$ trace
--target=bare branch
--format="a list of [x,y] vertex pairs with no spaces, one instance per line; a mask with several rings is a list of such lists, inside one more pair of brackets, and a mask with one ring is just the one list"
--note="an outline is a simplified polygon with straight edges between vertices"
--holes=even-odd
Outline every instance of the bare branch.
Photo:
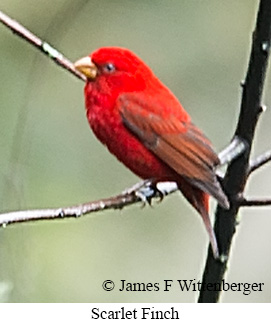
[[271,205],[271,199],[247,199],[243,197],[243,198],[238,199],[237,204],[238,202],[239,206],[245,207],[260,206],[267,206]]
[[[80,216],[108,209],[121,209],[124,207],[141,201],[150,203],[153,198],[158,197],[160,198],[175,192],[177,189],[176,183],[172,182],[163,182],[157,183],[155,190],[151,185],[151,181],[142,181],[125,190],[123,193],[116,196],[73,206],[53,208],[13,211],[4,213],[0,213],[0,226],[4,227],[8,225],[22,222],[26,222],[44,220],[62,219],[74,217],[76,218]],[[245,144],[236,137],[229,146],[222,150],[223,160],[230,161],[236,158],[245,150]]]
[[[243,90],[240,115],[235,135],[243,139],[247,144],[246,153],[242,155],[231,163],[228,168],[224,180],[224,188],[231,201],[231,206],[230,210],[225,210],[220,207],[216,209],[215,232],[220,253],[224,261],[218,261],[214,259],[209,246],[208,256],[202,280],[202,284],[215,283],[220,284],[224,276],[227,266],[233,236],[236,230],[236,218],[240,205],[234,201],[234,197],[242,194],[244,190],[248,177],[249,159],[256,126],[261,110],[261,101],[266,73],[270,49],[271,35],[271,0],[261,0],[260,2],[256,26],[253,36],[253,40],[249,65],[245,81],[242,86]],[[220,295],[220,291],[215,291],[201,290],[199,297],[199,302],[217,302]]]
[[0,12],[0,21],[10,29],[21,38],[25,39],[29,43],[37,48],[48,57],[50,58],[59,65],[70,72],[78,78],[85,82],[87,78],[81,73],[75,69],[73,63],[71,62],[59,52],[54,48],[46,42],[43,41],[16,21],[12,19],[1,11]]
[[237,136],[235,136],[231,142],[224,150],[220,152],[218,156],[220,160],[220,164],[223,165],[231,162],[245,152],[247,145],[245,141],[241,138]]
[[73,217],[75,218],[95,212],[111,209],[121,209],[126,206],[140,202],[145,204],[147,203],[151,204],[152,198],[158,198],[161,200],[163,197],[176,191],[178,186],[173,182],[165,182],[157,183],[156,187],[153,186],[151,181],[146,180],[141,182],[126,190],[123,193],[116,196],[100,200],[72,206],[60,208],[55,208],[39,209],[15,211],[0,214],[0,227],[6,227],[7,225],[24,222],[43,220],[64,219]]
[[5,213],[0,214],[0,226],[5,227],[9,224],[32,221],[45,220],[61,219],[68,218],[72,217],[77,218],[83,215],[108,209],[120,209],[130,204],[135,203],[140,201],[140,198],[133,193],[124,195],[122,194],[114,197],[77,205],[68,207],[51,209],[38,209],[21,211],[17,211]]
[[249,175],[253,172],[261,167],[267,163],[271,161],[271,150],[270,150],[266,152],[257,157],[250,162],[248,171],[248,175]]

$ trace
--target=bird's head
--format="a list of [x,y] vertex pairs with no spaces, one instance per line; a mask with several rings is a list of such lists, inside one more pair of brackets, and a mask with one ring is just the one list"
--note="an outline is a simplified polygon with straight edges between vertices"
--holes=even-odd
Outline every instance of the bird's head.
[[143,90],[145,88],[149,78],[153,74],[149,67],[138,57],[134,53],[127,49],[115,47],[104,47],[95,51],[88,56],[81,58],[74,64],[76,69],[83,73],[87,78],[87,86],[94,87],[102,91],[108,92],[117,91],[126,92]]

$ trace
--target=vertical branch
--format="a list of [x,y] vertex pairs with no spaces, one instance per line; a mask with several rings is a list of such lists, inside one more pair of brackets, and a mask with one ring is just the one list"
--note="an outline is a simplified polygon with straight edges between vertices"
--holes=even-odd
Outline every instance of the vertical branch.
[[[235,197],[242,195],[248,178],[248,169],[250,153],[253,141],[256,126],[261,110],[261,100],[267,67],[270,48],[271,34],[271,0],[261,0],[260,2],[256,25],[252,40],[252,46],[250,59],[246,79],[243,88],[241,107],[238,124],[236,130],[235,135],[246,141],[247,145],[247,152],[235,160],[229,165],[224,182],[224,188],[231,201],[231,210],[225,210],[219,207],[216,211],[215,231],[218,241],[219,250],[222,256],[219,261],[214,259],[209,247],[209,251],[202,282],[205,283],[220,284],[224,276],[229,258],[232,241],[236,228],[236,217],[240,206],[236,201]],[[217,302],[220,295],[220,291],[212,291],[202,290],[199,296],[199,302]]]

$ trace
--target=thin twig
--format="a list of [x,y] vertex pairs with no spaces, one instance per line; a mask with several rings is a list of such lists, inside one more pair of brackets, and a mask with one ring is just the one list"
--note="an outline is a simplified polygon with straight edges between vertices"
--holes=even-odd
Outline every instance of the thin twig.
[[63,68],[67,70],[80,79],[85,82],[87,78],[81,73],[75,69],[73,63],[71,62],[59,52],[54,48],[46,42],[43,41],[16,21],[12,19],[1,11],[0,12],[0,21],[10,29],[21,38],[25,39],[29,43],[37,48],[48,57],[49,57],[55,62]]
[[142,181],[127,189],[122,193],[116,196],[108,198],[77,205],[65,207],[40,209],[27,210],[13,211],[4,213],[0,213],[0,227],[6,227],[7,225],[24,222],[43,220],[63,219],[73,217],[77,218],[80,216],[109,209],[121,209],[126,206],[140,202],[144,205],[148,203],[150,205],[153,198],[158,198],[161,200],[163,197],[176,191],[178,186],[173,182],[165,182],[157,183],[155,188],[151,185],[151,181]]
[[68,207],[61,208],[43,209],[37,209],[21,211],[17,211],[0,214],[0,226],[5,227],[10,224],[16,224],[14,223],[33,221],[44,220],[48,220],[70,218],[77,218],[84,215],[95,212],[108,209],[120,209],[131,204],[141,201],[139,197],[132,193],[124,195],[120,195],[106,199],[100,200]]
[[251,207],[255,206],[256,207],[263,206],[267,206],[271,205],[271,199],[250,199],[242,198],[237,201],[237,202],[240,206],[245,207]]
[[250,162],[248,171],[248,175],[249,175],[253,172],[261,167],[267,163],[271,161],[271,150],[270,150],[266,152],[257,157],[251,161]]

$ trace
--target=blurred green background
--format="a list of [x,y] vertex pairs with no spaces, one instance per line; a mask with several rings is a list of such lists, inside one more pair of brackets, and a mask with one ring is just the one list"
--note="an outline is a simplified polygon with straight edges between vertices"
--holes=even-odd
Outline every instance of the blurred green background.
[[[209,137],[219,152],[232,138],[239,111],[241,91],[239,84],[246,72],[258,1],[248,0],[231,1],[147,0],[96,0],[82,1],[1,0],[1,9],[61,51],[73,61],[102,46],[120,46],[130,48],[149,64],[163,82],[171,88],[192,116],[193,120]],[[0,230],[0,301],[5,302],[193,302],[198,298],[195,292],[180,292],[176,284],[170,292],[134,292],[104,291],[101,286],[104,280],[112,279],[119,288],[121,278],[131,282],[162,283],[164,279],[201,279],[208,240],[200,217],[179,194],[173,194],[161,203],[142,209],[137,205],[118,211],[110,211],[78,219],[19,224]],[[58,67],[42,54],[1,25],[0,30],[0,73],[1,77],[0,96],[0,211],[67,206],[114,195],[137,182],[138,178],[117,161],[92,135],[85,117],[82,82]],[[270,231],[271,225],[270,208],[242,209],[226,278],[228,282],[264,283],[263,291],[244,296],[241,292],[224,292],[221,302],[271,302],[271,252]],[[252,177],[247,189],[248,196],[271,196],[271,168],[265,167]],[[259,123],[253,154],[257,154],[270,148],[270,128],[271,116],[269,108]],[[271,86],[268,80],[264,103],[269,107],[271,103]]]

